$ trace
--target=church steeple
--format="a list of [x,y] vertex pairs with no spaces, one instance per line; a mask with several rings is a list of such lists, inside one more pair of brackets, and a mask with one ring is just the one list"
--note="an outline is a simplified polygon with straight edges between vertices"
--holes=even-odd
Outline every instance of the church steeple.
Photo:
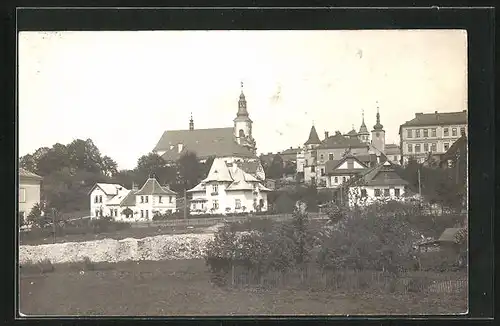
[[376,123],[373,128],[375,129],[373,130],[383,130],[383,126],[380,122],[380,118],[379,107],[377,103],[377,110],[376,119]]
[[247,102],[243,91],[243,82],[241,82],[241,93],[239,97],[238,106],[238,111],[237,116],[248,116],[247,106]]
[[194,123],[192,113],[191,114],[191,115],[189,123],[189,130],[194,130]]

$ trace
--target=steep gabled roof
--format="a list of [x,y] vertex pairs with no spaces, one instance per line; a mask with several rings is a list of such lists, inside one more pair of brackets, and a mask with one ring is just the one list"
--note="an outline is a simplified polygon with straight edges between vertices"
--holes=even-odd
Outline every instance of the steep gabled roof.
[[456,140],[445,153],[441,155],[441,163],[450,159],[454,159],[459,151],[467,151],[467,137],[463,134],[457,141]]
[[408,182],[402,178],[399,174],[397,166],[394,166],[389,160],[379,164],[374,167],[367,170],[361,174],[360,178],[354,182],[369,186],[386,185],[408,185]]
[[220,158],[215,158],[213,162],[209,172],[207,176],[203,181],[204,182],[209,182],[213,181],[222,182],[232,182],[233,180],[229,171],[229,169],[224,160]]
[[121,202],[120,205],[120,207],[127,206],[135,206],[136,202],[136,191],[132,190],[128,192],[128,193]]
[[116,205],[120,205],[131,191],[132,190],[125,189],[120,191],[119,191],[117,195],[114,196],[111,200],[107,202],[107,205],[111,205],[112,206]]
[[99,187],[105,194],[109,196],[113,196],[117,195],[120,190],[122,190],[126,189],[126,188],[119,184],[101,183],[96,183],[90,190],[87,195],[89,195],[93,192],[96,187]]
[[335,170],[341,165],[348,160],[351,159],[359,163],[364,168],[356,169],[351,169],[350,171],[360,172],[366,170],[364,169],[368,168],[365,163],[364,163],[355,156],[351,154],[349,154],[338,160],[327,161],[325,165],[325,172],[326,174],[330,174],[334,172],[342,172],[344,169],[337,171]]
[[401,127],[414,126],[427,126],[438,125],[467,124],[467,111],[465,110],[460,112],[437,112],[431,113],[416,113],[413,119],[405,122]]
[[321,142],[318,135],[314,125],[311,128],[308,140],[304,143],[304,145],[317,144],[321,144]]
[[177,194],[173,191],[165,188],[161,186],[155,178],[149,178],[144,184],[141,189],[139,189],[136,193],[136,195],[175,195]]
[[36,180],[41,180],[44,179],[40,176],[36,174],[22,168],[19,168],[19,177],[26,178],[28,178]]
[[[185,152],[190,151],[196,153],[197,157],[201,159],[206,159],[212,156],[221,157],[233,156],[242,157],[255,157],[255,155],[247,148],[240,145],[235,141],[233,128],[213,128],[209,129],[179,130],[173,130],[165,131],[155,147],[153,151],[161,152],[165,152],[161,157],[168,161],[177,161]],[[182,144],[182,150],[179,152],[178,144]]]

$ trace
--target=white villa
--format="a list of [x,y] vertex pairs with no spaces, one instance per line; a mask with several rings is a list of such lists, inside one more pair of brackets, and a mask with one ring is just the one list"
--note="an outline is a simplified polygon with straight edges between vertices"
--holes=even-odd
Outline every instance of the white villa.
[[[115,220],[132,221],[140,221],[151,220],[156,212],[163,214],[176,212],[176,193],[168,188],[168,186],[161,186],[155,178],[150,177],[139,190],[134,185],[132,190],[127,189],[121,185],[117,184],[98,183],[93,186],[89,193],[90,199],[90,214],[92,218],[107,216],[112,216]],[[127,215],[127,212],[132,214]]]
[[208,214],[220,214],[267,211],[268,204],[267,199],[267,194],[270,190],[263,185],[261,180],[246,172],[237,164],[231,162],[227,162],[222,158],[216,158],[211,167],[207,177],[196,186],[188,191],[192,196],[190,209],[191,215]]

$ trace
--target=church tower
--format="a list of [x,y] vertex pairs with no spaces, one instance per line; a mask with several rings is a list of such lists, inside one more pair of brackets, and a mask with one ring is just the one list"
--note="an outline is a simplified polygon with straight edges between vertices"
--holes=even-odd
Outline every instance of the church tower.
[[380,122],[380,117],[379,108],[377,104],[377,106],[376,123],[373,128],[372,133],[372,145],[379,150],[384,153],[385,151],[385,131],[383,130],[383,126]]
[[190,131],[194,130],[194,122],[193,117],[191,112],[191,115],[189,123],[189,130],[192,130]]
[[256,151],[256,146],[255,141],[252,136],[252,125],[253,121],[249,117],[247,109],[247,102],[243,90],[243,82],[241,82],[241,92],[238,103],[238,109],[236,118],[234,120],[234,135],[237,143],[248,148],[255,153]]
[[369,138],[370,134],[366,126],[364,119],[364,109],[362,112],[362,123],[359,130],[358,135],[360,141],[367,144],[369,143]]

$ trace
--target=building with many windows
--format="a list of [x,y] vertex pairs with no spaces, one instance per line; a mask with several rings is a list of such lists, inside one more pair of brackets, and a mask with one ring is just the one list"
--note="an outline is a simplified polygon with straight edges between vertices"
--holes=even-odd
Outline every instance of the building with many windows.
[[463,135],[467,135],[467,110],[459,112],[449,112],[441,113],[437,111],[433,113],[416,113],[415,118],[402,124],[399,130],[401,154],[401,160],[403,164],[407,163],[409,158],[413,157],[420,162],[424,162],[430,155],[440,155],[446,152],[451,146],[455,142]]

